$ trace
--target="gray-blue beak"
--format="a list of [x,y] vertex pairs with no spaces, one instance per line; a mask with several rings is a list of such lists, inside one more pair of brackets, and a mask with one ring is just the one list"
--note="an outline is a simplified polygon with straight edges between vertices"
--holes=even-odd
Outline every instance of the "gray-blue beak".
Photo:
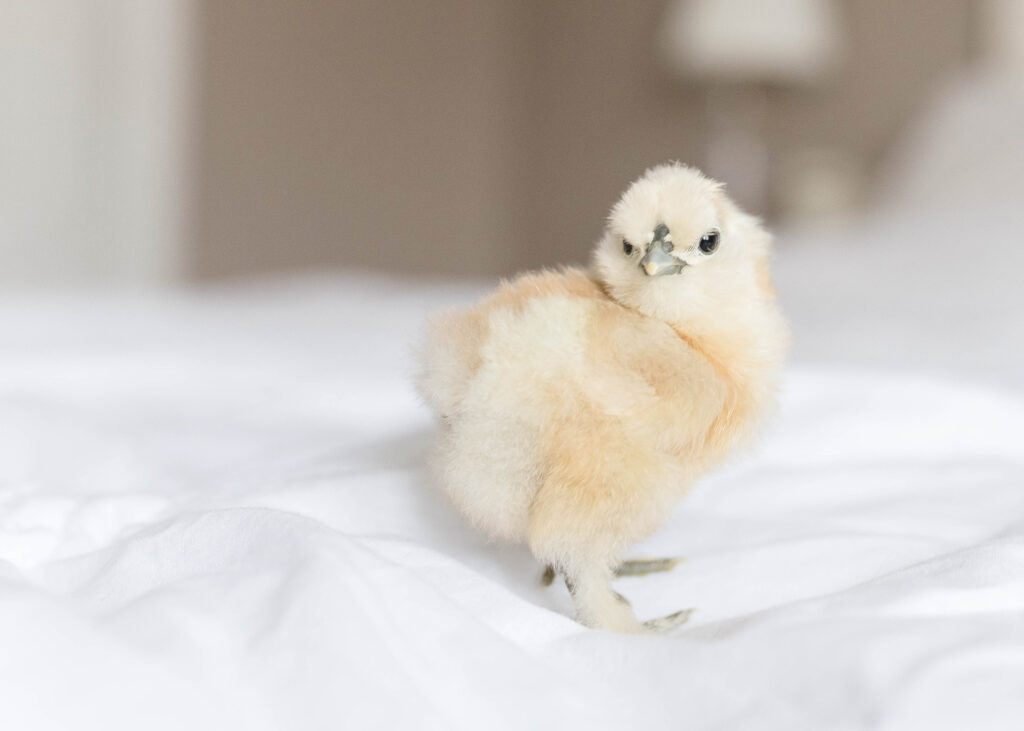
[[645,255],[640,262],[640,267],[647,276],[660,276],[680,273],[687,264],[670,255],[673,247],[669,230],[664,224],[659,224],[653,232],[652,241]]

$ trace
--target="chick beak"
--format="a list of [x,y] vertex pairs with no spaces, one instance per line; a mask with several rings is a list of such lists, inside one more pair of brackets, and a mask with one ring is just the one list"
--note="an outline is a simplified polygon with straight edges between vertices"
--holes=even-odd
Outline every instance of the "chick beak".
[[665,242],[659,239],[654,241],[649,247],[647,252],[640,262],[640,267],[647,276],[660,276],[680,273],[686,265],[686,263],[672,256],[666,249]]

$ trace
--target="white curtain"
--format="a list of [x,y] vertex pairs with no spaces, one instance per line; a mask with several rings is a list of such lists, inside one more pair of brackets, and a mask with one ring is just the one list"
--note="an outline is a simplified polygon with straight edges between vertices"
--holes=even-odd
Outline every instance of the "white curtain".
[[5,289],[31,287],[158,284],[175,279],[183,266],[190,72],[191,0],[0,0],[0,285]]

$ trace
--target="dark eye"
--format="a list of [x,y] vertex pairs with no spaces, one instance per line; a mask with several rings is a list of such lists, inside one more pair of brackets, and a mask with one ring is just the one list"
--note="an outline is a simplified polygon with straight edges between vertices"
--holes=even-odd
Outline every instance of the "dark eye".
[[623,250],[626,255],[631,255],[634,248],[632,244],[624,240],[623,243]]
[[720,237],[720,233],[716,230],[711,230],[701,237],[698,247],[702,253],[708,254],[713,253],[718,247]]

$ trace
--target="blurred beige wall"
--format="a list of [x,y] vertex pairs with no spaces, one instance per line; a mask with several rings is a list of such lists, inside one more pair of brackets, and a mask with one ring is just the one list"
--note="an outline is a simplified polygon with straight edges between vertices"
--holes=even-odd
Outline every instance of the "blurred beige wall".
[[341,264],[475,272],[518,265],[509,230],[520,214],[521,182],[529,172],[522,152],[530,146],[522,131],[527,118],[523,39],[528,35],[514,4],[465,0],[435,2],[319,1],[297,3],[220,0],[204,3],[200,29],[203,47],[197,148],[199,170],[194,267],[201,276]]
[[[437,0],[427,3],[368,0],[284,2],[207,0],[200,7],[199,113],[196,125],[196,181],[190,259],[193,276],[208,277],[344,266],[459,273],[507,273],[523,267],[583,260],[619,190],[647,166],[672,158],[701,164],[706,132],[705,89],[672,76],[658,64],[653,42],[665,8],[662,0],[567,2],[475,0]],[[832,84],[822,90],[769,90],[765,124],[773,164],[810,145],[845,149],[869,174],[931,85],[970,57],[973,0],[849,0],[842,4],[847,38],[844,65]]]

